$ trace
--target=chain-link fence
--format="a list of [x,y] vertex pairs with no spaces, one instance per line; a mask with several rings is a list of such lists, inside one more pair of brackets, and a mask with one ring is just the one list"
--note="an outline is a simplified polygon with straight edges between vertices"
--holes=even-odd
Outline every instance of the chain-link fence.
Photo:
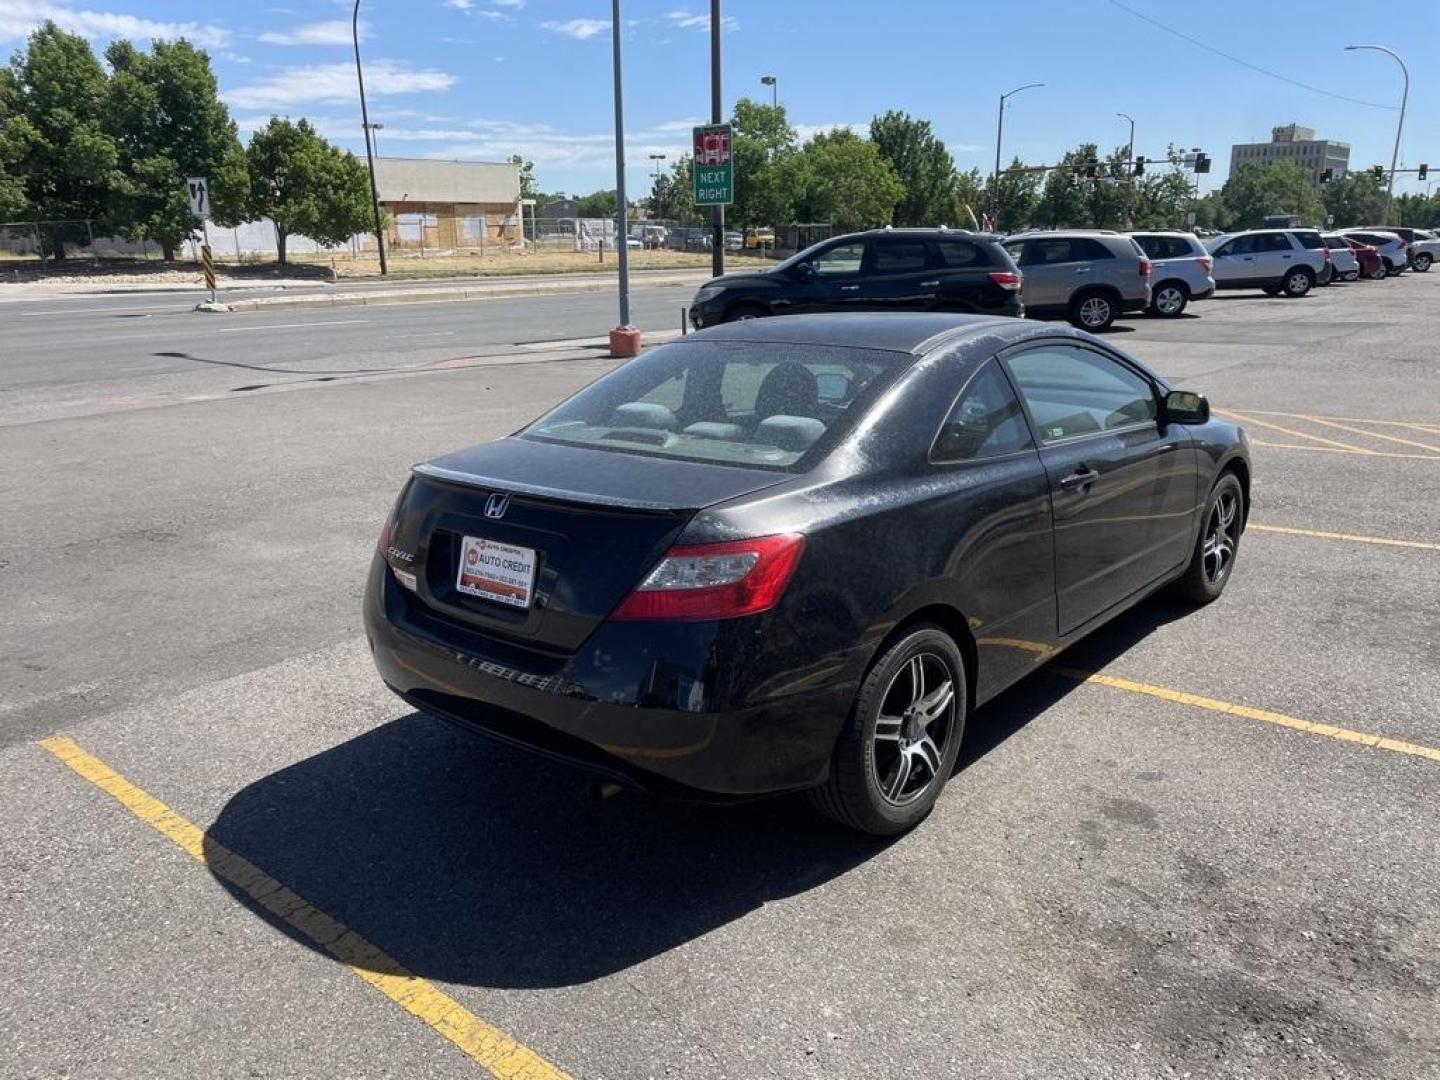
[[[526,245],[537,251],[561,251],[572,252],[614,250],[620,230],[616,218],[543,217],[536,220]],[[827,223],[795,223],[773,228],[727,228],[724,233],[726,250],[759,256],[785,257],[833,235],[833,226]],[[633,248],[687,252],[709,252],[714,244],[712,227],[661,219],[628,219],[628,246]]]

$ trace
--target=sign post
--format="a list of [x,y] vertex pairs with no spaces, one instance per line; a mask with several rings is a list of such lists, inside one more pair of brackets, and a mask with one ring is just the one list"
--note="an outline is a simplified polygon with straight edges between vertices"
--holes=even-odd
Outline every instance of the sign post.
[[200,219],[204,235],[204,240],[201,250],[203,272],[206,286],[210,294],[210,302],[215,304],[217,297],[213,256],[208,234],[208,218],[211,210],[208,195],[208,179],[203,177],[187,178],[187,189],[191,213]]

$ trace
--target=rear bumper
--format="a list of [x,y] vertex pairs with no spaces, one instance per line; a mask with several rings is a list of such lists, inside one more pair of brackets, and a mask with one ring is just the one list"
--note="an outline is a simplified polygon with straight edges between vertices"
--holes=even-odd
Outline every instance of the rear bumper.
[[551,658],[460,630],[449,632],[429,621],[406,616],[410,599],[378,556],[372,564],[364,607],[364,621],[375,664],[386,685],[413,706],[470,730],[657,794],[712,801],[728,801],[812,786],[822,781],[854,688],[833,684],[794,694],[767,698],[743,687],[743,664],[725,665],[723,636],[713,624],[606,623],[571,657]]

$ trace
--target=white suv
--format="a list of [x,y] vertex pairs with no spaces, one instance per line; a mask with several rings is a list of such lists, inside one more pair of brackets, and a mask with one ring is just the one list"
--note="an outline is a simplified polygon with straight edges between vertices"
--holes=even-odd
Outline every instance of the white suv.
[[1150,314],[1170,318],[1181,316],[1190,300],[1207,298],[1215,292],[1216,284],[1211,272],[1213,260],[1197,237],[1189,233],[1169,231],[1135,231],[1128,234],[1152,261]]
[[1212,239],[1205,244],[1214,259],[1212,273],[1218,289],[1261,289],[1270,295],[1305,296],[1322,276],[1329,258],[1329,251],[1318,231],[1311,229],[1263,229],[1226,234]]

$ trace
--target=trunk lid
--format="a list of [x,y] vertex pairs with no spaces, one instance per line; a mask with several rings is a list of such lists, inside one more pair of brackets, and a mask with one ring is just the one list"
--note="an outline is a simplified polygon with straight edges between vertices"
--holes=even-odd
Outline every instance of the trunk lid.
[[[408,601],[417,617],[558,654],[576,651],[668,548],[698,509],[789,480],[787,473],[688,462],[540,442],[512,437],[420,464],[397,514],[389,558],[393,566],[416,574],[417,588]],[[529,606],[522,607],[467,593],[458,586],[467,537],[535,552]],[[500,514],[492,495],[508,497]]]

